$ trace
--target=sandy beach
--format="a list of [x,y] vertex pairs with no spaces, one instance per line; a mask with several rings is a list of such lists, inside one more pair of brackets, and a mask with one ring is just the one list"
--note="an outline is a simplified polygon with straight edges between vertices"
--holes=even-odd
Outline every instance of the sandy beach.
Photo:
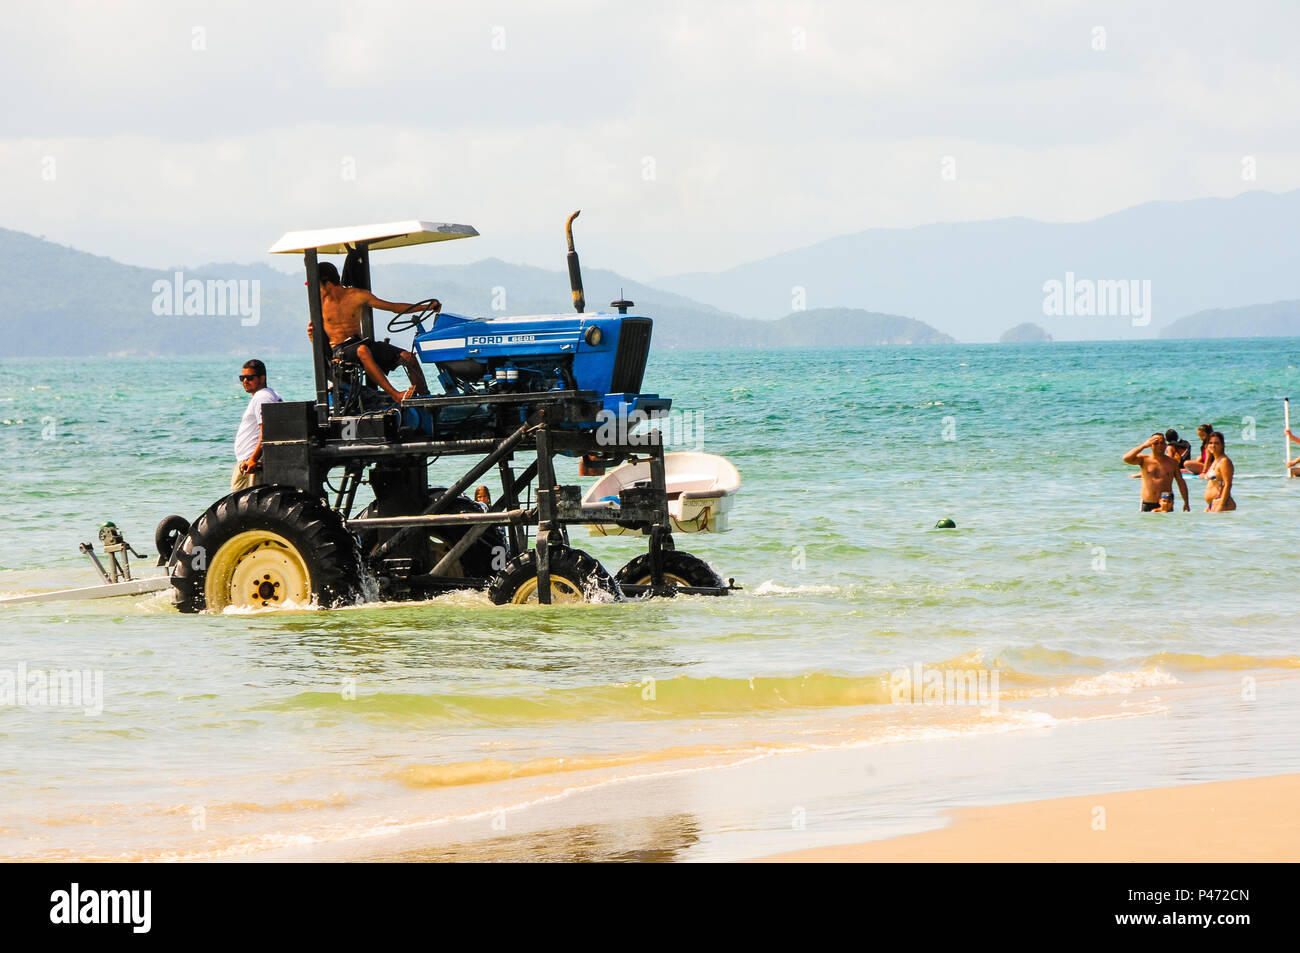
[[1189,862],[1294,861],[1300,858],[1300,775],[1288,775],[1062,798],[951,811],[952,823],[942,829],[866,843],[788,852],[758,859],[769,862],[1023,862]]
[[[382,815],[357,815],[350,831],[262,850],[225,852],[221,858],[276,861],[643,860],[690,862],[769,861],[1284,861],[1300,857],[1300,752],[1292,713],[1300,696],[1300,677],[1280,675],[1258,681],[1256,701],[1243,702],[1233,682],[1218,675],[1197,683],[1133,690],[1119,703],[1095,699],[1039,698],[1006,705],[1002,715],[955,721],[953,712],[916,709],[906,731],[893,728],[871,741],[873,717],[893,726],[900,712],[818,716],[785,723],[784,735],[800,743],[733,751],[678,750],[611,767],[580,763],[575,769],[487,782],[412,788],[406,799],[385,802]],[[759,726],[743,720],[746,735]]]

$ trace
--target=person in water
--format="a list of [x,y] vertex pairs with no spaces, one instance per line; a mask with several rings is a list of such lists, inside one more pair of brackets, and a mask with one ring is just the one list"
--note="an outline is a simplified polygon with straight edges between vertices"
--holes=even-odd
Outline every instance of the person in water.
[[[1190,511],[1187,487],[1181,473],[1181,468],[1177,459],[1168,455],[1164,434],[1156,432],[1144,443],[1132,449],[1122,458],[1124,463],[1140,467],[1141,487],[1141,511],[1148,512],[1159,510],[1161,493],[1172,492],[1172,485],[1176,480],[1182,497],[1184,511]],[[1141,453],[1146,449],[1152,450],[1148,456]]]
[[1192,452],[1190,442],[1179,438],[1178,432],[1171,427],[1164,433],[1167,447],[1167,455],[1177,460],[1181,469]]
[[[397,404],[409,397],[428,393],[428,386],[418,360],[414,354],[385,342],[377,342],[362,336],[362,308],[366,306],[397,313],[408,310],[412,305],[384,301],[365,289],[342,287],[337,269],[331,262],[321,262],[318,267],[323,325],[336,359],[360,363],[371,381],[376,384]],[[400,365],[406,370],[411,386],[404,392],[399,392],[386,377]],[[307,329],[309,339],[314,335],[310,320]]]
[[1231,495],[1232,483],[1235,470],[1233,462],[1226,456],[1223,434],[1215,430],[1207,442],[1209,462],[1204,471],[1206,512],[1219,512],[1236,510],[1236,505]]
[[[1181,470],[1185,465],[1186,458],[1190,456],[1191,448],[1188,442],[1179,438],[1178,432],[1171,427],[1164,432],[1166,448],[1166,455],[1177,462]],[[1131,474],[1131,478],[1137,479],[1141,477],[1141,473]]]
[[1207,462],[1208,454],[1207,443],[1214,429],[1212,424],[1203,424],[1198,427],[1198,436],[1201,441],[1199,460],[1188,460],[1184,463],[1184,467],[1193,474],[1199,475],[1203,474]]
[[[1287,465],[1292,476],[1300,476],[1300,455],[1294,459],[1289,461]],[[1289,428],[1285,432],[1286,436],[1293,442],[1300,444],[1300,437],[1297,437]]]

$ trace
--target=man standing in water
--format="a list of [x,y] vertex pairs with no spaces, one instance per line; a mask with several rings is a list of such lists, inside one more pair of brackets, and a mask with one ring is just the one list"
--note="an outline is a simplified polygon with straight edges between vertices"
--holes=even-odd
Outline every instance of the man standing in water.
[[[1182,499],[1184,512],[1190,510],[1187,486],[1181,474],[1181,465],[1179,459],[1168,456],[1165,437],[1160,433],[1155,433],[1146,442],[1131,450],[1122,458],[1124,463],[1140,467],[1141,485],[1141,511],[1146,512],[1159,510],[1161,495],[1172,492],[1172,484],[1176,479]],[[1142,450],[1151,449],[1150,455],[1142,455]]]
[[265,403],[280,402],[281,398],[267,384],[267,374],[264,362],[252,358],[243,365],[239,377],[242,386],[251,397],[243,415],[235,440],[236,463],[231,480],[231,492],[255,486],[262,482],[261,456],[263,447],[262,436],[262,411]]

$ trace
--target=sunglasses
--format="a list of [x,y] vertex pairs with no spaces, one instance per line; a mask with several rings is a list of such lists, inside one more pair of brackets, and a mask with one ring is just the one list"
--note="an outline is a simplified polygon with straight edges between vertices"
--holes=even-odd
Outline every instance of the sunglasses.
[[239,380],[242,382],[257,380],[260,375],[244,375],[239,375]]

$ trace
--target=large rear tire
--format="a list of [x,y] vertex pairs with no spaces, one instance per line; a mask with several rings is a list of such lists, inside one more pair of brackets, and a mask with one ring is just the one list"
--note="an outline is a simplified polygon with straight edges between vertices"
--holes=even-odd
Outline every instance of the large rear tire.
[[[449,578],[490,578],[503,569],[512,555],[508,536],[501,525],[494,525],[487,528],[450,568]],[[410,556],[418,561],[423,572],[429,572],[470,528],[465,526],[434,527],[422,534],[412,532],[388,554],[394,556]],[[394,531],[364,530],[359,534],[363,556],[367,556]],[[483,512],[484,508],[466,496],[455,499],[444,512],[450,514],[474,514]],[[372,502],[357,514],[357,518],[373,517],[377,510]],[[442,495],[446,488],[432,487],[428,490],[432,500]]]
[[[673,588],[682,587],[719,588],[725,589],[726,583],[708,563],[688,553],[674,550],[665,550],[663,554],[664,584]],[[616,578],[620,584],[639,585],[651,585],[650,553],[645,553],[633,559],[617,573]]]
[[[583,551],[563,546],[551,548],[549,562],[552,604],[622,601],[622,593],[616,581],[596,559]],[[530,550],[511,560],[489,585],[488,594],[492,602],[499,605],[508,603],[519,604],[538,603],[538,581],[535,550]]]
[[363,570],[356,539],[346,531],[342,519],[321,500],[291,487],[259,486],[233,493],[214,504],[194,522],[181,545],[171,581],[177,592],[177,606],[181,612],[220,611],[229,606],[248,608],[306,607],[309,603],[328,608],[361,600],[363,589]]

